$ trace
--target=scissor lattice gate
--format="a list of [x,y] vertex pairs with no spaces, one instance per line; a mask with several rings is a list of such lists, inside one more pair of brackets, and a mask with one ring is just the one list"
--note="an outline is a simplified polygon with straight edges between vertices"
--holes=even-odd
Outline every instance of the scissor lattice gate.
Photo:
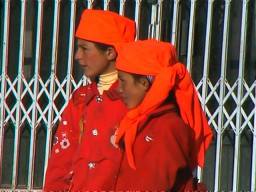
[[41,190],[43,183],[43,176],[51,145],[51,139],[66,104],[73,90],[85,82],[78,65],[74,62],[73,57],[75,44],[74,33],[83,9],[88,8],[110,9],[135,20],[138,26],[137,39],[143,39],[150,37],[171,42],[177,47],[179,58],[188,67],[196,86],[204,109],[215,134],[205,162],[205,169],[197,172],[199,178],[205,182],[209,190],[239,191],[237,190],[256,191],[256,134],[254,129],[256,125],[256,29],[256,5],[255,0],[103,0],[0,0],[0,64],[1,68],[0,85],[1,89],[0,112],[0,189],[19,190]]

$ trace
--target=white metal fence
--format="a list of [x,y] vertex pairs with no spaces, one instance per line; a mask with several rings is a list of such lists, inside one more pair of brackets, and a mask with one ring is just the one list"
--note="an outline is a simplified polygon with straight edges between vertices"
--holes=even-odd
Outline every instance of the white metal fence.
[[197,88],[202,104],[214,133],[212,144],[207,154],[204,170],[198,170],[198,177],[205,182],[209,190],[256,191],[256,134],[254,129],[256,125],[256,7],[255,0],[103,0],[0,0],[0,59],[1,73],[0,80],[1,94],[0,107],[0,189],[15,190],[41,190],[43,183],[44,172],[51,146],[51,139],[57,126],[67,102],[73,90],[85,82],[78,65],[73,60],[75,46],[74,33],[82,12],[86,8],[108,9],[119,13],[135,20],[137,24],[137,39],[144,39],[151,37],[171,42],[177,47],[179,58],[187,67],[191,74]]

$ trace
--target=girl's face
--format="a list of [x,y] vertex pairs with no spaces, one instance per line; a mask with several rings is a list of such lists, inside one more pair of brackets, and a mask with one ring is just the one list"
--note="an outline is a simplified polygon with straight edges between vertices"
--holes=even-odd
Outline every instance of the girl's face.
[[118,86],[118,92],[121,94],[123,101],[128,108],[131,109],[135,108],[140,105],[144,98],[147,92],[148,88],[148,81],[143,77],[142,77],[137,80],[134,79],[134,76],[133,76],[129,73],[123,71],[119,71],[118,69],[118,77],[119,81]]
[[75,54],[75,58],[79,63],[81,67],[83,70],[85,76],[92,78],[96,77],[99,75],[105,74],[111,72],[115,70],[114,65],[110,65],[111,61],[115,60],[115,57],[110,57],[114,54],[116,54],[114,49],[103,51],[99,50],[95,45],[94,43],[89,41],[78,39],[77,44],[77,50]]

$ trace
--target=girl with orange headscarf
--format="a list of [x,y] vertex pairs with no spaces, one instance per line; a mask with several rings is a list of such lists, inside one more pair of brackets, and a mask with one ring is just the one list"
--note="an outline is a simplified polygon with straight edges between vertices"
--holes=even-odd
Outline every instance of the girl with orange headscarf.
[[114,143],[124,150],[124,154],[116,184],[116,190],[161,190],[190,191],[194,190],[192,172],[197,165],[203,167],[205,153],[210,143],[212,136],[212,132],[209,126],[200,104],[195,88],[188,72],[183,64],[177,62],[176,51],[174,47],[169,43],[165,43],[150,39],[151,40],[139,41],[123,45],[118,52],[116,67],[118,71],[119,83],[118,89],[125,103],[130,110],[121,122]]

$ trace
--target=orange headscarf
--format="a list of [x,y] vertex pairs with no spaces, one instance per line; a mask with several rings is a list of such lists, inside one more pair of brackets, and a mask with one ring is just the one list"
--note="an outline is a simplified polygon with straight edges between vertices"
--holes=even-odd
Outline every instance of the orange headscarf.
[[104,10],[98,10],[86,9],[83,13],[78,27],[75,35],[77,38],[86,40],[115,46],[125,42],[135,41],[134,40],[136,32],[136,25],[134,21],[113,12]]
[[176,100],[179,107],[181,116],[185,123],[189,125],[195,132],[196,145],[194,150],[197,154],[197,159],[195,160],[199,166],[203,167],[205,153],[210,143],[212,137],[212,133],[198,98],[194,85],[186,68],[183,64],[177,62],[176,51],[174,46],[169,43],[162,42],[151,39],[143,41],[139,41],[125,44],[120,48],[118,57],[117,58],[116,68],[125,72],[143,75],[151,75],[156,77],[151,87],[142,102],[139,106],[129,111],[121,122],[117,135],[115,143],[117,144],[123,136],[124,139],[128,161],[131,167],[135,169],[135,165],[132,150],[137,131],[138,125],[145,117],[148,114],[160,105],[168,96],[170,90],[173,90],[175,95]]

